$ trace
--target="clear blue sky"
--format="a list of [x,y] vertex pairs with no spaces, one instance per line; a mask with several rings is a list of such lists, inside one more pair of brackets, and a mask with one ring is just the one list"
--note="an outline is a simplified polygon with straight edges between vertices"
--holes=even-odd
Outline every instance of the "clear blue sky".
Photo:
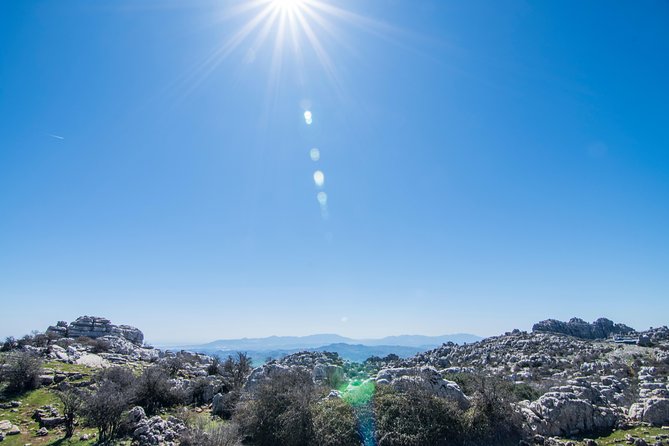
[[[669,296],[669,2],[554,1],[330,0],[325,7],[300,5],[303,20],[286,21],[283,41],[277,20],[261,38],[270,16],[231,1],[177,1],[1,0],[0,13],[0,336],[18,335],[87,313],[138,326],[154,342],[333,332],[356,337],[467,332],[490,336],[546,318],[607,316],[639,328],[668,324]],[[235,46],[234,34],[260,15],[259,25]],[[314,185],[314,170],[325,172],[323,190]],[[320,209],[317,192],[327,192],[327,210]],[[318,147],[321,159],[312,162],[309,150]],[[312,125],[305,123],[304,110],[312,111]]]

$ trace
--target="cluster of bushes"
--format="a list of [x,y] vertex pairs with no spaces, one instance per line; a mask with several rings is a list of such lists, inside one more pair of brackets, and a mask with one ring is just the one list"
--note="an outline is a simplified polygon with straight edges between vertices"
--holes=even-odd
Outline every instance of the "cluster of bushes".
[[168,371],[157,365],[145,368],[139,376],[134,375],[129,369],[121,367],[112,367],[102,370],[95,378],[95,384],[91,390],[83,390],[72,388],[58,393],[58,397],[62,403],[66,437],[72,436],[76,418],[81,417],[89,426],[97,428],[99,442],[103,444],[117,437],[121,428],[124,413],[133,406],[137,405],[143,407],[147,414],[152,415],[157,413],[161,409],[186,404],[189,398],[187,393],[171,385]]
[[18,339],[11,336],[6,338],[5,341],[0,344],[0,352],[9,352],[15,350],[21,349],[27,346],[38,347],[42,348],[47,347],[55,340],[59,338],[52,334],[42,333],[35,331],[30,334],[28,334]]
[[521,420],[515,416],[511,404],[519,398],[503,380],[487,377],[474,377],[468,382],[471,405],[467,410],[462,410],[445,399],[434,396],[417,386],[398,391],[388,386],[379,386],[370,401],[366,405],[351,404],[344,398],[324,398],[327,389],[318,388],[307,373],[294,371],[273,378],[260,386],[253,398],[240,404],[233,418],[248,445],[266,446],[279,444],[291,446],[335,445],[346,446],[362,445],[369,432],[378,446],[420,446],[429,445],[452,446],[491,446],[517,445],[521,437]]
[[341,399],[324,399],[327,389],[317,387],[313,382],[309,373],[295,370],[280,375],[262,384],[256,391],[253,398],[239,404],[233,418],[247,442],[259,446],[281,445],[290,446],[314,445],[333,446],[352,446],[361,444],[353,408]]
[[[208,383],[205,377],[195,378],[187,388],[176,386],[174,379],[182,371],[189,359],[183,355],[176,355],[144,369],[138,376],[134,374],[126,367],[112,367],[102,370],[95,378],[95,385],[92,390],[86,391],[69,390],[59,395],[64,407],[64,413],[67,419],[66,434],[72,436],[72,428],[75,416],[79,414],[89,425],[98,429],[98,439],[103,443],[112,440],[118,436],[122,427],[123,414],[133,406],[141,406],[149,416],[159,413],[163,409],[187,405],[191,403],[204,404]],[[222,446],[233,445],[238,437],[232,425],[224,427],[220,424],[203,425],[199,420],[185,433],[182,444],[196,444],[206,446]],[[226,379],[226,392],[236,395],[231,405],[231,413],[238,399],[243,380],[250,370],[250,360],[245,354],[239,354],[223,362],[215,361],[217,370],[210,370]]]
[[[378,446],[420,446],[424,445],[463,446],[516,445],[520,438],[520,420],[514,418],[511,404],[519,400],[536,398],[536,390],[526,385],[518,385],[493,377],[464,374],[451,375],[446,378],[456,381],[470,398],[471,406],[465,411],[444,399],[433,396],[417,386],[397,391],[388,386],[378,386],[372,397],[360,402],[327,396],[331,388],[341,384],[339,376],[328,376],[329,386],[317,386],[308,372],[291,370],[268,379],[257,387],[252,395],[242,398],[242,386],[251,368],[250,359],[243,353],[222,361],[214,360],[206,372],[221,377],[225,384],[221,416],[232,420],[224,422],[201,416],[187,420],[189,427],[181,440],[181,445],[236,446],[242,443],[259,446],[281,445],[288,446],[360,446],[372,437]],[[95,378],[95,385],[89,390],[70,389],[58,394],[63,407],[66,436],[72,436],[77,416],[98,430],[98,438],[101,443],[109,442],[121,434],[124,412],[136,405],[143,407],[148,415],[158,414],[162,409],[191,404],[204,405],[211,397],[210,379],[203,377],[194,379],[186,389],[175,385],[174,377],[181,375],[188,358],[177,355],[145,368],[138,376],[125,367],[113,367],[102,370]],[[43,361],[29,353],[14,351],[2,356],[4,363],[0,365],[0,377],[8,391],[19,392],[38,387]]]

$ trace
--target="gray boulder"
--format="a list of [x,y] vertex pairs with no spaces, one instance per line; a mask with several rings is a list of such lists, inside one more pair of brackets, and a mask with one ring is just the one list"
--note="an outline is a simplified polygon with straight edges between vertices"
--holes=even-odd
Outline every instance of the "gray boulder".
[[637,403],[632,405],[629,411],[630,418],[648,423],[655,426],[663,426],[669,424],[669,398],[648,398],[641,403]]
[[532,433],[547,436],[571,436],[610,431],[615,427],[618,420],[617,414],[611,408],[592,405],[590,401],[578,398],[574,393],[560,392],[549,392],[527,406],[523,412],[529,429]]

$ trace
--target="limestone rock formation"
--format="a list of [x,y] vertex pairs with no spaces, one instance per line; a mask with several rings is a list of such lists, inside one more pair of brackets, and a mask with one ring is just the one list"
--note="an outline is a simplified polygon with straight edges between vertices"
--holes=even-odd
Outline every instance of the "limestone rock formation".
[[623,324],[617,323],[605,318],[598,319],[591,324],[579,318],[573,318],[566,322],[551,319],[545,320],[534,324],[533,329],[534,332],[542,332],[557,333],[572,336],[583,339],[605,339],[613,335],[622,335],[631,333],[635,333],[635,330]]
[[67,337],[71,338],[86,337],[95,339],[107,336],[114,336],[125,339],[130,342],[136,345],[142,345],[144,338],[143,333],[138,329],[134,327],[126,325],[115,325],[111,323],[109,319],[92,316],[81,316],[69,324],[61,320],[54,326],[47,327],[46,334],[56,337]]

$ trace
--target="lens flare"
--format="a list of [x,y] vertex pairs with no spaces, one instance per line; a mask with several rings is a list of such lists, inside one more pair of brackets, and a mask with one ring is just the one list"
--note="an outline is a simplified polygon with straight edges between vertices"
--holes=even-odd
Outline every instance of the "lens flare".
[[316,162],[320,160],[320,150],[317,148],[312,148],[310,151],[310,157],[312,161]]
[[324,174],[322,171],[318,170],[314,172],[313,177],[314,182],[317,187],[322,188],[324,184],[325,178]]
[[313,122],[312,112],[308,110],[304,112],[304,118],[307,125],[311,125]]

